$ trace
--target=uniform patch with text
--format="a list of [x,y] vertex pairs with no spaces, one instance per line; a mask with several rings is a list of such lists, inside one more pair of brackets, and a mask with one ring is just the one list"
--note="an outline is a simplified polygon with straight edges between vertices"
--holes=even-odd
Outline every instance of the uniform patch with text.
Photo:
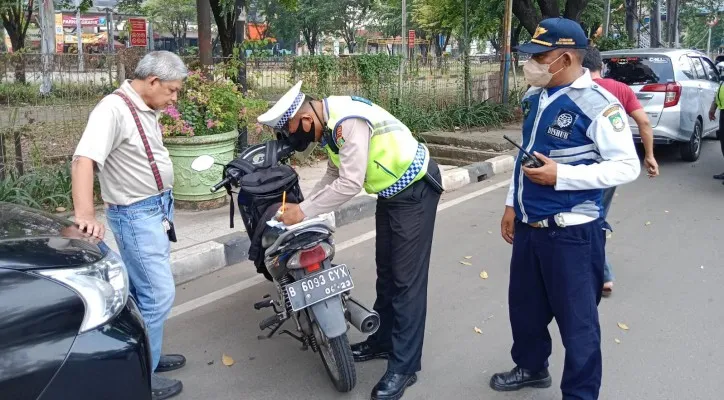
[[561,110],[556,118],[554,124],[549,126],[547,130],[547,134],[556,138],[564,140],[568,140],[574,126],[579,116],[575,113],[565,110]]
[[335,142],[338,148],[341,148],[345,141],[343,135],[343,129],[341,125],[337,127],[335,134]]
[[617,105],[613,105],[604,111],[603,116],[607,118],[613,127],[614,131],[619,132],[623,131],[625,128],[625,123],[624,118],[621,112],[621,107]]

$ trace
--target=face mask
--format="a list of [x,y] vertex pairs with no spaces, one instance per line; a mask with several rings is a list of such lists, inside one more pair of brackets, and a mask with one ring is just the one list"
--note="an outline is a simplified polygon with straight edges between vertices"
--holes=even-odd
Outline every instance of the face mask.
[[303,131],[303,123],[300,121],[298,128],[294,132],[290,132],[288,139],[293,148],[298,152],[302,152],[309,147],[310,144],[315,141],[315,126],[314,122],[312,122],[310,131]]
[[526,81],[533,87],[546,87],[550,82],[554,76],[564,70],[567,67],[564,67],[554,73],[549,72],[549,68],[567,53],[564,53],[551,63],[549,64],[543,64],[539,63],[533,59],[528,60],[525,64],[523,70]]

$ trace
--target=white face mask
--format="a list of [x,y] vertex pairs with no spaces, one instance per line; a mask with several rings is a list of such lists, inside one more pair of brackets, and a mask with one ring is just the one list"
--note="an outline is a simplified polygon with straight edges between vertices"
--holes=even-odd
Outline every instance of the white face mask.
[[564,53],[550,64],[543,64],[539,63],[533,59],[528,60],[525,64],[523,70],[526,81],[533,87],[539,87],[543,88],[547,86],[555,75],[562,71],[567,67],[564,67],[554,73],[549,72],[550,66],[556,62],[567,53]]

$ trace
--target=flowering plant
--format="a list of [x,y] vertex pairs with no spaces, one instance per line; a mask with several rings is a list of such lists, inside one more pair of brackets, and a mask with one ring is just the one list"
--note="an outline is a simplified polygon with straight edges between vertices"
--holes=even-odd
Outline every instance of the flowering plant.
[[217,134],[232,131],[246,123],[246,113],[245,100],[242,94],[233,82],[223,77],[208,78],[198,71],[194,71],[189,74],[176,105],[167,107],[162,113],[160,119],[161,128],[164,136],[200,136]]

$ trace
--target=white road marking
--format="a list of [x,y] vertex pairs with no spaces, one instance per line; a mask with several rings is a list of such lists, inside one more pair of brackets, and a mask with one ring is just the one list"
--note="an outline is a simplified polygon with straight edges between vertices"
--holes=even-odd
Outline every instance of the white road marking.
[[[263,282],[268,282],[263,275],[258,275],[253,277],[181,304],[173,308],[168,318],[173,318],[207,305],[232,295]],[[510,183],[510,179],[503,181],[482,189],[443,203],[438,206],[437,211],[439,212],[504,187],[508,187]],[[372,230],[362,235],[350,240],[343,242],[336,246],[336,251],[339,252],[365,242],[376,237],[376,231]]]

